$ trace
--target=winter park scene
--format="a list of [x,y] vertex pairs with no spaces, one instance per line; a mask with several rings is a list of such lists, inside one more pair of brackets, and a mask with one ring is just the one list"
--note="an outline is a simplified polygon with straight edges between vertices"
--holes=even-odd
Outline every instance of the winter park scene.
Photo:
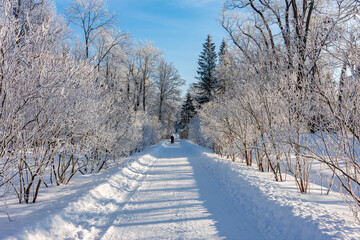
[[360,0],[0,0],[0,239],[100,239],[145,240],[176,239],[295,240],[360,239]]

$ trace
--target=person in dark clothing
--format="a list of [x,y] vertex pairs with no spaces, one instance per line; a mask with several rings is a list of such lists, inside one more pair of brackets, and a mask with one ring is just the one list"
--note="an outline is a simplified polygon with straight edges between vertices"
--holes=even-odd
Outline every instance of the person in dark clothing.
[[171,140],[171,144],[175,143],[174,142],[174,136],[172,134],[170,138]]

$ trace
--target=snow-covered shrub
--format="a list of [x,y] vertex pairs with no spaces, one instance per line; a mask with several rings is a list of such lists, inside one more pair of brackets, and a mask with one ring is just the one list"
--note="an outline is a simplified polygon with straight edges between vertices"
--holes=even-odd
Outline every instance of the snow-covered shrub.
[[155,144],[156,143],[159,141],[161,136],[159,134],[161,126],[161,124],[157,118],[155,117],[151,117],[144,115],[143,114],[142,136],[142,147]]
[[[65,36],[69,36],[67,25],[56,13],[55,5],[51,0],[31,1],[0,0],[0,101],[0,195],[16,194],[20,202],[35,202],[41,187],[51,184],[67,184],[78,171],[84,174],[99,171],[108,166],[109,159],[114,161],[146,146],[158,142],[162,136],[169,132],[171,122],[175,119],[176,111],[169,112],[177,106],[172,100],[177,98],[180,93],[177,88],[182,81],[178,81],[170,100],[165,101],[162,115],[167,122],[166,128],[162,127],[158,119],[151,108],[156,109],[155,91],[151,77],[158,63],[161,52],[149,43],[137,46],[131,42],[127,34],[123,34],[111,24],[102,25],[93,32],[88,44],[69,44]],[[111,19],[111,16],[104,12],[107,8],[100,8],[106,1],[102,1],[100,5],[94,3],[92,11],[99,11]],[[179,80],[176,70],[173,66],[171,70]],[[73,4],[83,4],[78,1]]]
[[[359,134],[359,69],[359,29],[358,4],[353,1],[331,2],[319,2],[306,6],[307,14],[303,15],[297,7],[289,9],[284,2],[273,2],[265,4],[261,2],[227,0],[222,16],[222,24],[228,33],[234,47],[227,53],[228,61],[220,66],[218,78],[228,88],[216,96],[215,100],[201,106],[197,119],[189,134],[194,140],[200,136],[207,138],[207,145],[213,144],[216,151],[224,155],[233,150],[250,166],[254,157],[260,170],[272,172],[276,180],[284,180],[283,173],[291,173],[294,177],[300,192],[308,192],[310,188],[311,170],[314,161],[319,161],[329,167],[349,203],[354,209],[355,216],[359,211]],[[245,9],[250,12],[246,19],[239,13]]]
[[204,133],[203,131],[203,127],[204,125],[199,121],[201,121],[199,116],[196,115],[190,120],[189,127],[188,139],[200,145],[208,147],[212,147],[212,143],[211,139],[208,139]]

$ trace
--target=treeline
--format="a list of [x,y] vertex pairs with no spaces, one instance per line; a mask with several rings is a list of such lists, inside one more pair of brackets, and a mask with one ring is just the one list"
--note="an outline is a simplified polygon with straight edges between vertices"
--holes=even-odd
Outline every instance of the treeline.
[[[8,196],[16,195],[20,203],[35,203],[40,189],[51,184],[55,185],[68,184],[76,173],[84,174],[98,172],[106,166],[109,160],[115,160],[139,150],[145,146],[155,143],[172,132],[180,97],[179,87],[184,83],[173,65],[165,60],[161,51],[148,42],[134,42],[128,34],[119,30],[116,24],[115,17],[107,11],[106,2],[102,0],[72,1],[64,16],[57,15],[54,2],[50,0],[0,0],[0,197],[5,201]],[[72,37],[80,32],[80,41]]]
[[213,148],[216,152],[233,160],[241,159],[249,166],[256,165],[260,171],[271,171],[276,181],[283,181],[288,173],[294,176],[299,191],[303,193],[309,192],[312,164],[319,161],[324,169],[331,172],[328,178],[321,179],[321,183],[328,193],[335,183],[357,218],[360,210],[360,113],[360,64],[360,29],[359,2],[350,0],[339,1],[295,0],[261,1],[227,0],[221,16],[221,24],[228,34],[230,46],[222,49],[217,62],[212,60],[217,56],[209,36],[199,59],[198,81],[189,92],[189,103],[194,100],[197,114],[188,115],[185,111],[187,104],[183,105],[184,127],[189,129],[189,138],[196,142]]

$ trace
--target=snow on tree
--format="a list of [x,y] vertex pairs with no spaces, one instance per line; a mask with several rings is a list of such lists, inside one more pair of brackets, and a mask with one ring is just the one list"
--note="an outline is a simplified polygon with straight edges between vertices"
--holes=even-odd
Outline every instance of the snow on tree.
[[154,45],[150,42],[146,41],[145,43],[140,43],[137,49],[137,54],[138,68],[140,72],[140,76],[141,80],[138,85],[138,92],[139,92],[137,101],[136,105],[138,108],[142,102],[142,108],[145,113],[146,107],[147,92],[148,86],[151,86],[152,82],[151,77],[155,70],[158,62],[159,58],[162,54],[160,50],[154,47]]
[[0,5],[2,14],[0,19],[2,27],[0,31],[1,39],[1,88],[0,92],[2,101],[1,112],[2,152],[0,158],[2,171],[0,185],[11,184],[20,202],[35,202],[44,175],[51,163],[51,140],[47,138],[54,130],[51,120],[52,116],[49,107],[53,98],[64,83],[65,79],[60,73],[66,56],[59,47],[65,32],[64,23],[56,17],[54,5],[47,1],[22,1],[2,1]]
[[[359,144],[357,122],[356,108],[358,70],[358,37],[351,33],[357,32],[358,20],[357,14],[358,2],[350,0],[344,1],[278,1],[272,2],[227,0],[222,17],[222,25],[228,33],[233,45],[230,49],[230,67],[223,71],[218,66],[217,79],[224,77],[230,79],[231,87],[224,95],[218,95],[216,99],[203,104],[196,121],[193,121],[189,135],[200,143],[212,146],[214,150],[223,155],[235,154],[249,166],[255,161],[260,171],[272,171],[276,180],[282,181],[284,172],[292,174],[300,191],[308,193],[310,186],[311,168],[313,161],[319,161],[327,166],[333,173],[333,180],[337,182],[356,215],[359,211],[359,203],[358,154]],[[340,72],[340,84],[336,83]],[[244,8],[249,14],[243,14]]]
[[[74,1],[72,6],[68,11],[70,21],[84,30],[85,40],[85,49],[75,43],[73,49],[66,43],[69,30],[61,16],[57,16],[54,3],[47,0],[0,0],[0,64],[0,131],[0,196],[6,197],[10,194],[16,194],[20,203],[35,203],[42,187],[52,184],[57,185],[68,184],[76,173],[86,174],[100,171],[107,166],[109,160],[116,161],[122,156],[128,155],[158,141],[163,127],[158,119],[158,111],[155,116],[149,111],[137,111],[135,99],[143,99],[144,110],[146,104],[157,106],[157,91],[154,85],[155,72],[162,67],[157,63],[161,52],[150,44],[136,46],[127,35],[114,28],[113,16],[107,12],[105,1]],[[162,119],[171,119],[172,103],[177,101],[178,87],[181,81],[174,66],[167,64],[164,72],[164,82],[170,81],[170,85],[165,85],[163,92]]]
[[220,47],[218,55],[218,62],[216,71],[217,85],[217,92],[220,93],[225,93],[230,87],[230,78],[231,78],[228,74],[230,66],[230,56],[227,43],[225,39],[223,39],[221,44]]
[[85,58],[88,59],[90,58],[90,54],[91,46],[96,38],[100,30],[104,28],[111,28],[114,23],[114,15],[109,13],[106,2],[105,0],[89,0],[85,1],[81,0],[72,0],[72,4],[70,8],[66,12],[69,22],[79,27],[83,31],[85,44]]
[[177,70],[172,63],[167,63],[162,57],[159,62],[154,76],[155,80],[155,84],[156,92],[158,95],[158,100],[156,105],[158,109],[158,118],[160,122],[167,126],[167,131],[164,135],[169,135],[175,125],[178,105],[180,101],[181,97],[181,92],[180,88],[185,82],[180,76]]
[[206,41],[203,45],[203,49],[199,57],[198,64],[198,71],[197,69],[198,77],[197,75],[198,82],[194,84],[194,86],[196,93],[196,99],[200,105],[208,102],[215,98],[217,85],[216,72],[216,67],[217,55],[215,51],[215,45],[212,41],[211,35],[208,35]]
[[181,118],[180,123],[183,128],[186,129],[188,128],[188,125],[191,119],[195,116],[196,112],[195,106],[194,106],[192,97],[189,92],[186,95],[186,99],[183,105],[182,106],[181,113]]

